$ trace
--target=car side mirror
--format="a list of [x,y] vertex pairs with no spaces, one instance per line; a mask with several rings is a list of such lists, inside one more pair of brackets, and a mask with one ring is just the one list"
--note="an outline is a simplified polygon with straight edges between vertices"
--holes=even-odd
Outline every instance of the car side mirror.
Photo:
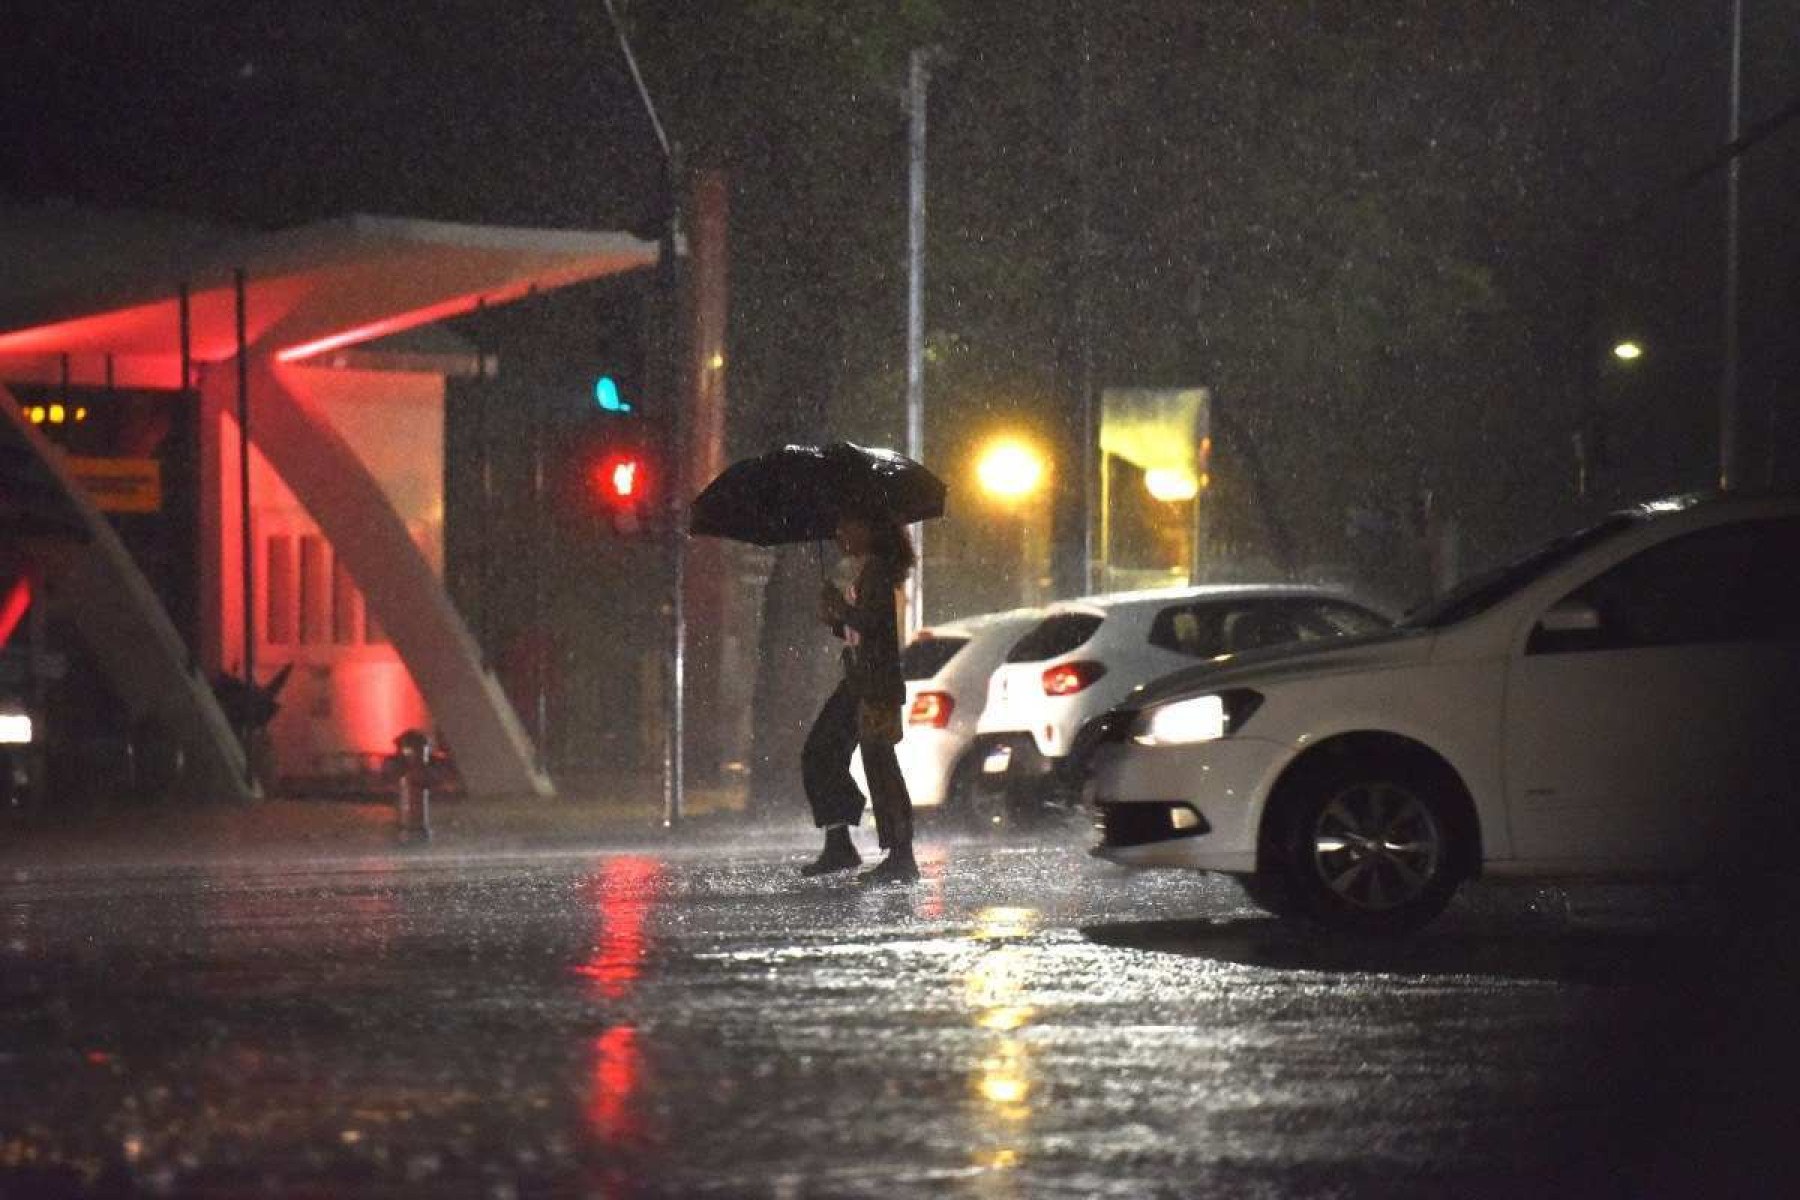
[[1584,601],[1565,599],[1552,606],[1545,614],[1537,626],[1540,631],[1551,634],[1570,634],[1598,632],[1601,627],[1600,614],[1594,606]]

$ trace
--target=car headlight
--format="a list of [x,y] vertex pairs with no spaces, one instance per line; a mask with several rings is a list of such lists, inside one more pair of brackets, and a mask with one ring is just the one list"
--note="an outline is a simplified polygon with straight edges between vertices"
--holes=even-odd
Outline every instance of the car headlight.
[[34,740],[34,722],[29,714],[17,711],[0,711],[0,745],[30,745]]
[[1222,739],[1237,732],[1261,704],[1263,698],[1255,692],[1236,690],[1200,696],[1150,708],[1141,713],[1132,732],[1134,741],[1143,746],[1166,746],[1189,745]]

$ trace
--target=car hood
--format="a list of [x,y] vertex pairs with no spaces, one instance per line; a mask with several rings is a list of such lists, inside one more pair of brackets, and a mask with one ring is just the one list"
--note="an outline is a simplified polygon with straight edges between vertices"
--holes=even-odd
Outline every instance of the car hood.
[[1403,629],[1331,640],[1328,644],[1302,643],[1219,657],[1159,678],[1134,690],[1120,707],[1137,708],[1229,687],[1253,687],[1307,676],[1392,668],[1419,662],[1429,657],[1436,638],[1431,630]]

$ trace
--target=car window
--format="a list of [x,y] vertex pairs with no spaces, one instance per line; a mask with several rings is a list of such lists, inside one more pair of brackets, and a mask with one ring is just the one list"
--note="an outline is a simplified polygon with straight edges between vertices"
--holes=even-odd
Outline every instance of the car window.
[[1006,663],[1036,662],[1069,653],[1086,643],[1100,627],[1105,618],[1091,613],[1061,613],[1048,616],[1017,642],[1007,656]]
[[1570,593],[1563,601],[1590,606],[1600,618],[1597,629],[1576,631],[1535,630],[1529,648],[1533,653],[1622,649],[1760,640],[1768,635],[1766,607],[1753,603],[1752,569],[1759,559],[1758,547],[1773,530],[1769,523],[1741,522],[1684,535],[1645,550]]
[[1375,632],[1388,627],[1380,618],[1351,604],[1300,599],[1262,599],[1235,603],[1214,601],[1171,606],[1160,611],[1151,626],[1147,640],[1154,646],[1191,657],[1208,658],[1299,642],[1306,642],[1357,633]]
[[1641,516],[1622,512],[1584,530],[1549,542],[1512,563],[1476,575],[1460,583],[1445,594],[1409,612],[1401,623],[1404,628],[1442,628],[1481,614],[1589,550],[1639,525]]
[[1228,607],[1215,602],[1174,605],[1160,610],[1152,621],[1147,640],[1151,645],[1180,654],[1200,658],[1210,658],[1226,652],[1225,637]]
[[971,639],[963,636],[931,636],[914,639],[903,651],[901,665],[904,678],[908,681],[921,681],[937,675]]

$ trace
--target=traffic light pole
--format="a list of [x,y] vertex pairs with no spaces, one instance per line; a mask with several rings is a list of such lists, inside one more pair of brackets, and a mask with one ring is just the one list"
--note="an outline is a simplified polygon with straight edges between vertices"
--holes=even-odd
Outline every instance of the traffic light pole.
[[663,458],[668,479],[666,510],[672,581],[669,684],[666,689],[667,727],[664,780],[664,827],[674,831],[684,819],[686,774],[687,590],[688,556],[686,529],[682,518],[690,485],[687,468],[684,380],[680,350],[681,299],[677,233],[680,207],[677,168],[672,156],[666,161],[668,212],[660,241],[659,259],[661,326],[657,347],[667,443]]
[[668,731],[665,753],[664,792],[664,827],[674,829],[682,822],[685,807],[686,603],[687,548],[684,515],[687,488],[682,360],[675,331],[681,310],[678,258],[681,174],[677,156],[644,80],[614,0],[602,2],[654,136],[663,155],[666,210],[660,241],[658,269],[662,294],[662,331],[656,350],[661,377],[660,398],[666,407],[669,539],[674,592],[671,605],[670,683],[666,690]]

